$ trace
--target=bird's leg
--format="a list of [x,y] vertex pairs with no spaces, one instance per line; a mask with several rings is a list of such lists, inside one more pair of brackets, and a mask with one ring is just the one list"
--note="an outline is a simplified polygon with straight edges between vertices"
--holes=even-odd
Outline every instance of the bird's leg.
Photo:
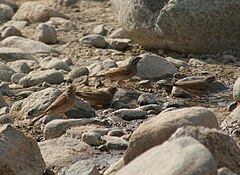
[[121,80],[117,81],[118,88],[119,86],[121,88],[123,85],[124,84],[122,80]]
[[68,117],[63,113],[64,114],[59,114],[61,115],[63,119],[68,119]]

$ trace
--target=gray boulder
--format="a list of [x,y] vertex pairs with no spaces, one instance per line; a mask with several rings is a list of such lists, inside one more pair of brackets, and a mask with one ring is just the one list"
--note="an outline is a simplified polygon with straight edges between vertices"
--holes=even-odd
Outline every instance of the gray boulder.
[[6,38],[10,36],[22,36],[22,35],[21,31],[16,28],[17,27],[11,26],[7,26],[9,27],[6,27],[3,31],[1,35],[2,38]]
[[205,128],[201,126],[195,127],[197,126],[185,126],[187,127],[180,128],[171,136],[170,140],[173,139],[185,137],[189,137],[190,136],[194,138],[206,147],[212,154],[218,168],[225,167],[226,167],[232,170],[238,174],[240,174],[240,149],[237,143],[229,136],[225,134],[221,131],[213,128],[212,129],[208,128]]
[[105,124],[101,121],[96,119],[89,119],[86,118],[82,119],[70,119],[66,120],[62,119],[54,120],[46,124],[45,128],[44,129],[44,138],[47,139],[52,139],[60,136],[66,133],[66,131],[72,127],[82,126],[87,125],[93,124],[99,125],[103,125]]
[[36,141],[29,137],[27,137],[22,133],[10,125],[6,124],[0,128],[0,134],[1,138],[0,147],[1,147],[0,154],[0,174],[6,174],[31,175],[38,175],[43,174],[44,171],[46,166]]
[[59,54],[59,51],[58,51],[50,46],[47,45],[43,43],[29,39],[24,38],[22,37],[16,36],[12,36],[7,38],[0,42],[5,46],[8,47],[18,48],[30,53],[55,53]]
[[95,34],[91,34],[91,35],[84,36],[84,37],[80,39],[80,42],[84,44],[88,44],[92,46],[94,46],[98,48],[105,48],[107,44],[107,42],[106,42],[104,37],[100,35]]
[[93,164],[93,162],[86,160],[81,160],[68,167],[62,169],[60,173],[58,174],[61,175],[100,175],[99,171],[97,169],[96,165]]
[[8,47],[1,47],[0,50],[0,59],[8,62],[19,60],[31,60],[35,61],[35,59],[31,56],[32,55],[27,52],[29,51],[25,51],[21,49]]
[[39,147],[41,151],[44,160],[45,160],[47,168],[60,168],[72,165],[72,163],[77,161],[82,157],[86,157],[98,152],[98,151],[87,144],[79,140],[71,138],[64,136],[58,138],[41,142],[39,142]]
[[57,70],[63,69],[62,70],[70,71],[71,70],[69,66],[65,63],[59,59],[52,57],[47,57],[43,59],[40,62],[41,67],[45,69],[51,69],[53,68]]
[[31,72],[26,76],[21,79],[20,78],[19,84],[25,87],[28,87],[37,85],[44,82],[51,84],[59,84],[63,82],[64,78],[63,74],[62,73],[58,71],[53,69],[54,70],[37,71],[33,71]]
[[163,112],[140,125],[134,132],[131,137],[129,142],[129,146],[124,156],[124,160],[125,164],[129,163],[131,161],[139,155],[151,148],[157,145],[161,144],[165,141],[175,132],[177,128],[190,125],[195,126],[202,126],[212,128],[219,128],[217,119],[211,110],[201,107],[194,107],[190,108],[185,108],[171,111],[167,112]]
[[123,29],[131,39],[146,48],[152,48],[174,50],[182,52],[201,53],[211,53],[216,52],[218,53],[227,50],[239,50],[240,46],[240,41],[235,37],[240,35],[239,26],[240,22],[239,17],[240,2],[236,0],[230,2],[227,0],[224,1],[220,0],[207,1],[195,0],[177,0],[173,1],[165,0],[156,0],[152,1],[140,0],[133,1],[125,0],[111,0],[118,13],[118,19]]
[[27,73],[31,72],[31,69],[27,63],[21,60],[19,60],[12,62],[8,63],[8,64],[15,72],[20,73],[24,73],[29,74]]
[[0,2],[0,22],[4,22],[11,19],[14,14],[14,13],[13,9],[9,6],[5,4],[1,4]]
[[217,168],[214,160],[211,154],[206,147],[205,147],[197,141],[191,137],[181,138],[170,141],[165,142],[161,145],[153,148],[144,153],[125,166],[116,173],[116,175],[134,175],[132,174],[144,175],[148,174],[154,175],[158,175],[162,174],[167,175],[211,175],[217,175]]
[[173,74],[178,72],[174,65],[170,63],[165,59],[162,57],[155,55],[151,55],[145,54],[141,60],[139,62],[137,68],[137,76],[143,79],[159,79],[165,77],[169,75],[173,75]]
[[50,25],[46,23],[41,23],[43,24],[39,24],[36,29],[35,34],[35,39],[38,41],[42,42],[46,44],[54,44],[58,42],[57,38],[57,34],[54,26]]

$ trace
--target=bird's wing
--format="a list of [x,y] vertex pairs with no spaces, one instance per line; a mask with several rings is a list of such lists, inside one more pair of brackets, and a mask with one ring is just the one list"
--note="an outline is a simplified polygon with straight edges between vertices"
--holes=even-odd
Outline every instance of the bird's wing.
[[113,75],[113,77],[121,75],[124,76],[126,76],[132,73],[132,71],[126,67],[118,67],[120,68],[115,68],[108,71],[104,73],[104,76],[112,77]]
[[61,94],[48,108],[44,111],[46,112],[50,110],[53,110],[57,108],[67,102],[68,98],[67,98],[66,94],[62,93],[64,94]]
[[76,94],[77,96],[86,100],[95,101],[95,102],[100,101],[107,101],[110,97],[111,99],[111,95],[107,92],[98,90],[94,91],[88,91],[76,92]]

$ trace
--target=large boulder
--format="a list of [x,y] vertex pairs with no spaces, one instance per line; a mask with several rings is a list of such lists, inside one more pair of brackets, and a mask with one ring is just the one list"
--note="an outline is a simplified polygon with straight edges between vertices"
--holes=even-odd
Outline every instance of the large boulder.
[[227,0],[214,0],[210,1],[194,0],[150,0],[152,1],[144,0],[111,0],[118,12],[118,19],[123,29],[131,39],[146,48],[157,48],[173,50],[182,52],[201,53],[207,53],[220,52],[226,50],[230,50],[234,49],[239,51],[240,47],[240,43],[238,37],[240,34],[239,26],[240,22],[240,16],[239,12],[240,8],[240,1],[236,0],[229,1]]
[[40,150],[36,141],[29,137],[27,137],[22,133],[10,125],[6,124],[0,128],[0,148],[1,146],[0,153],[0,174],[9,175],[15,174],[22,175],[38,175],[43,174],[44,171],[46,166],[44,161],[40,152]]
[[29,1],[22,4],[18,10],[14,15],[12,18],[13,20],[20,21],[28,21],[33,23],[38,22],[43,22],[48,21],[51,17],[55,17],[68,18],[67,16],[59,12],[54,9],[44,5],[44,4],[37,2],[33,2]]
[[217,168],[214,160],[210,152],[201,144],[197,141],[191,137],[181,138],[172,141],[168,141],[161,145],[153,148],[141,155],[124,167],[117,172],[116,175],[135,175],[133,174],[141,175],[145,175],[149,174],[154,175],[194,175],[217,175]]
[[147,150],[157,145],[161,144],[165,141],[175,132],[177,128],[190,125],[197,126],[202,126],[212,128],[219,128],[217,119],[211,110],[201,107],[193,107],[191,108],[187,108],[175,110],[167,112],[163,112],[148,121],[145,122],[137,128],[137,129],[132,135],[130,139],[129,146],[124,156],[124,161],[126,165],[135,158]]
[[194,138],[206,147],[212,154],[215,160],[216,164],[218,168],[225,167],[226,167],[238,174],[240,174],[240,148],[236,142],[229,136],[225,134],[221,131],[213,128],[212,129],[208,128],[205,128],[201,126],[195,127],[197,126],[186,126],[188,127],[179,128],[172,136],[170,140],[173,139],[185,137],[189,137],[190,136]]

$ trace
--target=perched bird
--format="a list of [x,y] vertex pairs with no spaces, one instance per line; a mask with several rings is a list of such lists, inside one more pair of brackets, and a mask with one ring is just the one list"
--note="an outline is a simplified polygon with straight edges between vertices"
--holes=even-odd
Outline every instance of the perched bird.
[[66,90],[49,106],[41,115],[31,121],[31,123],[33,123],[35,122],[46,115],[53,114],[60,114],[65,118],[67,118],[64,113],[66,111],[71,108],[74,104],[76,96],[76,86],[74,85],[69,85]]
[[205,93],[208,92],[211,86],[211,84],[215,79],[215,77],[213,76],[210,76],[206,77],[202,79],[193,80],[189,81],[179,82],[175,82],[174,85],[176,87],[178,87],[182,89],[190,94],[197,96]]
[[105,89],[107,88],[102,89],[92,90],[78,91],[76,92],[76,96],[82,99],[87,101],[91,104],[93,105],[100,106],[110,105],[112,102],[113,97],[118,88],[115,87],[108,87],[110,88]]
[[91,76],[94,77],[103,77],[107,78],[111,80],[118,81],[119,85],[123,80],[125,80],[129,79],[137,74],[137,64],[140,60],[143,57],[138,56],[136,57],[134,57],[130,60],[128,65],[115,68],[112,68],[107,71]]

